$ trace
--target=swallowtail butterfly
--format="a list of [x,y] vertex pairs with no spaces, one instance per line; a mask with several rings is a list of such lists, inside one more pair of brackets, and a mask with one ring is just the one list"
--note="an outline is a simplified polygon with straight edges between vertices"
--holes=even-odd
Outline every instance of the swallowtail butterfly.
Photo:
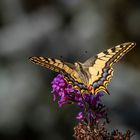
[[37,57],[32,57],[28,58],[34,63],[50,69],[62,74],[67,82],[73,85],[73,86],[81,91],[81,93],[89,93],[96,94],[101,91],[105,91],[104,92],[109,94],[108,89],[107,91],[107,86],[111,79],[113,75],[113,70],[112,66],[123,56],[135,46],[137,44],[130,42],[126,43],[124,43],[116,46],[100,53],[95,56],[90,58],[83,63],[79,62],[75,62],[74,64],[62,61],[63,60],[54,59],[46,57],[41,57],[43,56]]

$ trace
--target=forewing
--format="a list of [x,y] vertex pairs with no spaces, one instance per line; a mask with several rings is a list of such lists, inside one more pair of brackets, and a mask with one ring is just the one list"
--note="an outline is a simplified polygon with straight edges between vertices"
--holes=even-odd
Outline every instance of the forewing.
[[89,82],[88,84],[93,86],[95,88],[95,92],[98,92],[104,88],[105,90],[108,83],[109,83],[111,78],[113,75],[113,70],[112,65],[116,62],[129,51],[135,46],[135,43],[130,42],[128,43],[124,43],[115,47],[109,49],[96,55],[96,56],[89,59],[83,64],[89,76]]
[[74,80],[78,82],[82,82],[77,71],[75,70],[75,66],[73,64],[61,61],[62,60],[55,59],[44,57],[30,57],[29,60],[34,63],[50,69],[56,72],[60,73],[69,78],[71,79],[69,80]]

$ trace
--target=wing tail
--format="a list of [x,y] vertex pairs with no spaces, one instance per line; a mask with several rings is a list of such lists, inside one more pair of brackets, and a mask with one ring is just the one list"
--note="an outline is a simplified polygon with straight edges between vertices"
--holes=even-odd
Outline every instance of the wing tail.
[[95,95],[99,93],[99,92],[103,92],[109,95],[110,95],[109,91],[108,90],[105,86],[98,86],[100,87],[96,89],[94,93]]

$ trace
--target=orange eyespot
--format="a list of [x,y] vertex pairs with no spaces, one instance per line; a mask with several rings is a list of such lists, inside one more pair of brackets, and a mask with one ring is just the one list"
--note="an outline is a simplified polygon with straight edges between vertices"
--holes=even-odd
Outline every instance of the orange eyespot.
[[94,88],[90,85],[88,88],[88,90],[90,93],[93,89]]

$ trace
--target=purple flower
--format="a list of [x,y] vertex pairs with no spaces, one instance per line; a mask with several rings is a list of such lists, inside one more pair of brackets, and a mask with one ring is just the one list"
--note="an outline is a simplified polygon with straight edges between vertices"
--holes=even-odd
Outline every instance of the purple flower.
[[58,103],[59,107],[61,107],[66,104],[75,104],[82,109],[82,112],[79,112],[76,118],[79,120],[87,119],[85,120],[90,121],[97,119],[96,120],[101,118],[105,118],[106,114],[106,109],[105,111],[103,104],[102,106],[100,98],[104,95],[101,93],[97,93],[99,94],[94,95],[91,93],[80,93],[80,91],[78,89],[74,88],[72,84],[67,83],[63,76],[60,74],[58,74],[51,83],[52,85],[52,91],[54,102],[57,98],[58,99]]
[[76,118],[76,119],[81,120],[84,118],[83,112],[79,112]]

